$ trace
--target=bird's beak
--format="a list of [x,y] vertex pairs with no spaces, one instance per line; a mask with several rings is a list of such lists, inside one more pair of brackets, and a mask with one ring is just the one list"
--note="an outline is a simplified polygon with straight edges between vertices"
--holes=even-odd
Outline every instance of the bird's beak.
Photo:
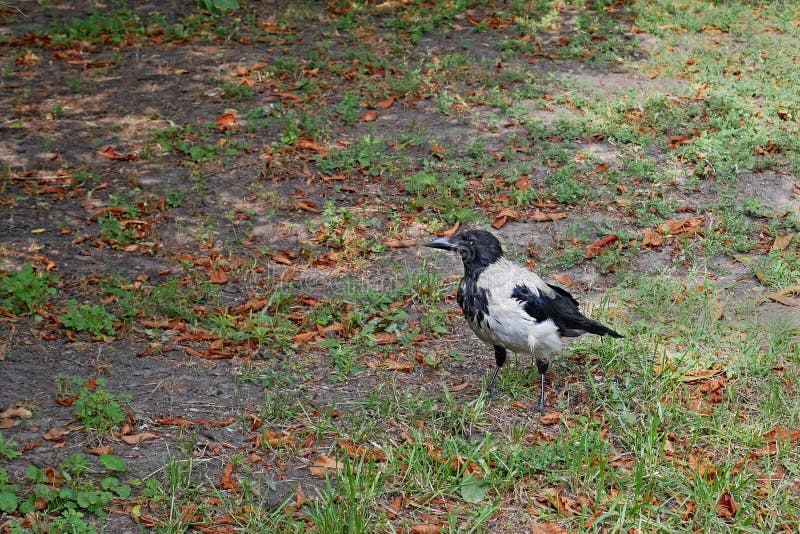
[[445,250],[450,250],[452,251],[457,250],[457,244],[452,241],[449,237],[442,237],[427,243],[424,243],[423,246],[427,247],[440,249]]

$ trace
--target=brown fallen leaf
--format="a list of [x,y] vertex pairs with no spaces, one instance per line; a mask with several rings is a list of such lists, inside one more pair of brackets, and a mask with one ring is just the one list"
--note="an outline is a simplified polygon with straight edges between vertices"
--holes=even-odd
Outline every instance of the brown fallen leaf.
[[800,443],[800,430],[793,430],[785,428],[776,428],[766,433],[763,437],[769,442],[783,442]]
[[237,119],[233,113],[223,113],[215,119],[214,123],[218,128],[219,131],[225,131],[230,129],[237,124]]
[[519,213],[516,211],[508,209],[503,209],[496,215],[492,224],[492,228],[498,229],[502,228],[506,223],[508,219],[519,220]]
[[32,412],[26,408],[17,406],[6,409],[0,415],[0,419],[13,418],[18,418],[27,419],[33,416]]
[[460,222],[456,222],[453,226],[446,230],[440,231],[434,233],[439,237],[449,237],[454,235],[458,230],[460,226]]
[[220,477],[220,484],[223,489],[228,490],[239,491],[239,486],[235,479],[232,477],[233,469],[233,464],[229,461],[224,467]]
[[394,343],[397,341],[397,336],[393,333],[384,332],[374,333],[375,342],[379,345],[382,345]]
[[766,295],[767,298],[775,302],[791,307],[796,307],[800,306],[800,299],[794,295],[800,295],[800,285],[796,286],[793,286],[784,290]]
[[277,263],[287,265],[291,265],[293,262],[288,256],[285,252],[274,252],[270,254],[271,259]]
[[394,97],[388,97],[388,98],[381,100],[376,103],[377,108],[385,110],[390,108],[393,106],[395,99]]
[[377,120],[378,116],[377,112],[373,110],[365,110],[359,115],[358,120],[360,122],[371,122]]
[[519,178],[516,183],[516,188],[521,191],[522,191],[530,189],[530,182],[528,177],[526,176],[522,176],[524,177]]
[[133,159],[133,155],[122,155],[118,153],[111,146],[107,146],[103,148],[96,151],[97,155],[98,155],[107,159],[116,160],[129,160]]
[[739,507],[729,492],[725,491],[720,497],[716,505],[716,510],[719,516],[725,519],[731,519],[736,513]]
[[387,458],[386,454],[381,450],[358,445],[350,441],[339,439],[338,443],[341,448],[346,451],[350,458],[358,460],[363,459],[368,461],[379,462],[385,461]]
[[113,454],[113,448],[109,445],[102,445],[104,446],[99,446],[87,449],[87,452],[93,455],[97,456],[104,455]]
[[294,144],[295,147],[302,150],[308,150],[316,152],[323,156],[328,154],[328,151],[322,147],[315,141],[311,139],[307,138],[299,138]]
[[699,233],[702,229],[703,224],[705,223],[706,217],[704,216],[694,216],[683,219],[674,219],[665,221],[658,226],[656,230],[663,235],[683,236],[688,235],[693,235]]
[[43,439],[50,441],[62,441],[66,438],[64,436],[68,433],[66,428],[62,427],[55,427],[50,429],[43,435]]
[[643,237],[641,243],[642,248],[650,247],[654,248],[659,247],[664,243],[664,239],[659,233],[652,229],[646,228],[643,232]]
[[782,251],[786,249],[791,243],[797,234],[795,233],[789,233],[784,235],[781,235],[775,238],[773,243],[769,251]]
[[532,211],[527,214],[527,217],[537,222],[542,222],[555,221],[566,218],[569,215],[565,212],[552,212]]
[[337,471],[343,468],[344,464],[333,458],[327,456],[323,454],[319,454],[310,464],[309,469],[311,475],[318,478],[325,478],[330,472],[335,470]]
[[410,372],[413,368],[413,363],[409,361],[399,361],[390,359],[386,359],[379,363],[380,366],[386,368],[397,371],[406,373]]
[[415,245],[414,241],[409,239],[405,239],[387,238],[382,243],[391,249],[403,248],[407,248]]
[[583,259],[591,259],[609,249],[612,245],[618,241],[618,236],[613,234],[604,237],[596,241],[588,246]]
[[431,524],[417,524],[412,526],[410,530],[410,534],[439,534],[441,530],[439,526]]
[[312,213],[320,213],[320,211],[317,207],[315,202],[310,200],[295,200],[292,205],[296,209]]
[[158,436],[155,432],[149,431],[144,431],[139,433],[120,436],[120,439],[124,442],[129,445],[135,445],[143,441],[151,440],[157,438]]
[[225,271],[222,268],[218,267],[213,269],[209,272],[209,281],[213,284],[224,284],[228,282],[228,277]]
[[302,332],[295,335],[292,339],[292,343],[299,345],[307,343],[316,338],[320,334],[316,331],[310,331],[306,332]]
[[530,534],[566,534],[567,531],[555,522],[549,522],[545,523],[537,523],[531,524],[530,529]]
[[470,386],[470,382],[468,381],[462,383],[448,388],[450,392],[458,392],[463,390]]
[[552,411],[540,417],[539,422],[543,425],[550,425],[554,424],[559,421],[561,417],[561,413],[556,411]]
[[563,275],[557,274],[553,274],[552,278],[561,284],[568,287],[575,287],[576,285],[575,281],[571,277]]

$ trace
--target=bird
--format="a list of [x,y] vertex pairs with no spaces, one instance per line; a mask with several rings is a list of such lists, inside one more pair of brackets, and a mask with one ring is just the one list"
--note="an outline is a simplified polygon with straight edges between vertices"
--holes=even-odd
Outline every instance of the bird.
[[586,333],[619,338],[623,336],[605,325],[586,317],[580,312],[578,302],[566,289],[547,283],[534,272],[505,258],[500,241],[490,232],[483,230],[468,230],[452,236],[439,238],[422,245],[426,247],[456,252],[461,256],[465,274],[459,282],[456,299],[470,327],[479,339],[494,349],[496,367],[486,389],[489,399],[495,396],[494,387],[498,374],[506,361],[508,351],[533,356],[541,378],[540,397],[534,411],[545,412],[545,377],[552,354],[561,351],[563,337],[576,337]]

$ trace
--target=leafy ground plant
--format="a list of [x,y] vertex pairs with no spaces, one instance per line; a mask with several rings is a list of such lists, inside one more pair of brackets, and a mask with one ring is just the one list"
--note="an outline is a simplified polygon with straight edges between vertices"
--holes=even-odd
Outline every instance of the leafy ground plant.
[[38,307],[44,304],[49,297],[57,293],[57,289],[53,286],[59,281],[58,277],[44,273],[37,273],[31,265],[25,265],[21,268],[4,275],[0,279],[0,303],[3,309],[9,312],[26,315],[34,313]]

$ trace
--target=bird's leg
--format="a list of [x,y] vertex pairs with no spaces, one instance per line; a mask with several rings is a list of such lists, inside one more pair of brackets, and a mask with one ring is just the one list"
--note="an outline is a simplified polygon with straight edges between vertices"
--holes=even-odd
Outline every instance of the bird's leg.
[[539,412],[543,413],[546,406],[545,401],[545,375],[548,369],[549,365],[549,361],[546,359],[540,359],[538,356],[536,359],[536,365],[539,372],[541,381],[540,396],[539,400],[537,404],[533,409],[535,412]]
[[505,348],[500,346],[494,346],[496,363],[496,368],[492,377],[487,387],[488,398],[492,399],[495,395],[494,384],[500,370],[504,364],[506,360],[507,352]]

